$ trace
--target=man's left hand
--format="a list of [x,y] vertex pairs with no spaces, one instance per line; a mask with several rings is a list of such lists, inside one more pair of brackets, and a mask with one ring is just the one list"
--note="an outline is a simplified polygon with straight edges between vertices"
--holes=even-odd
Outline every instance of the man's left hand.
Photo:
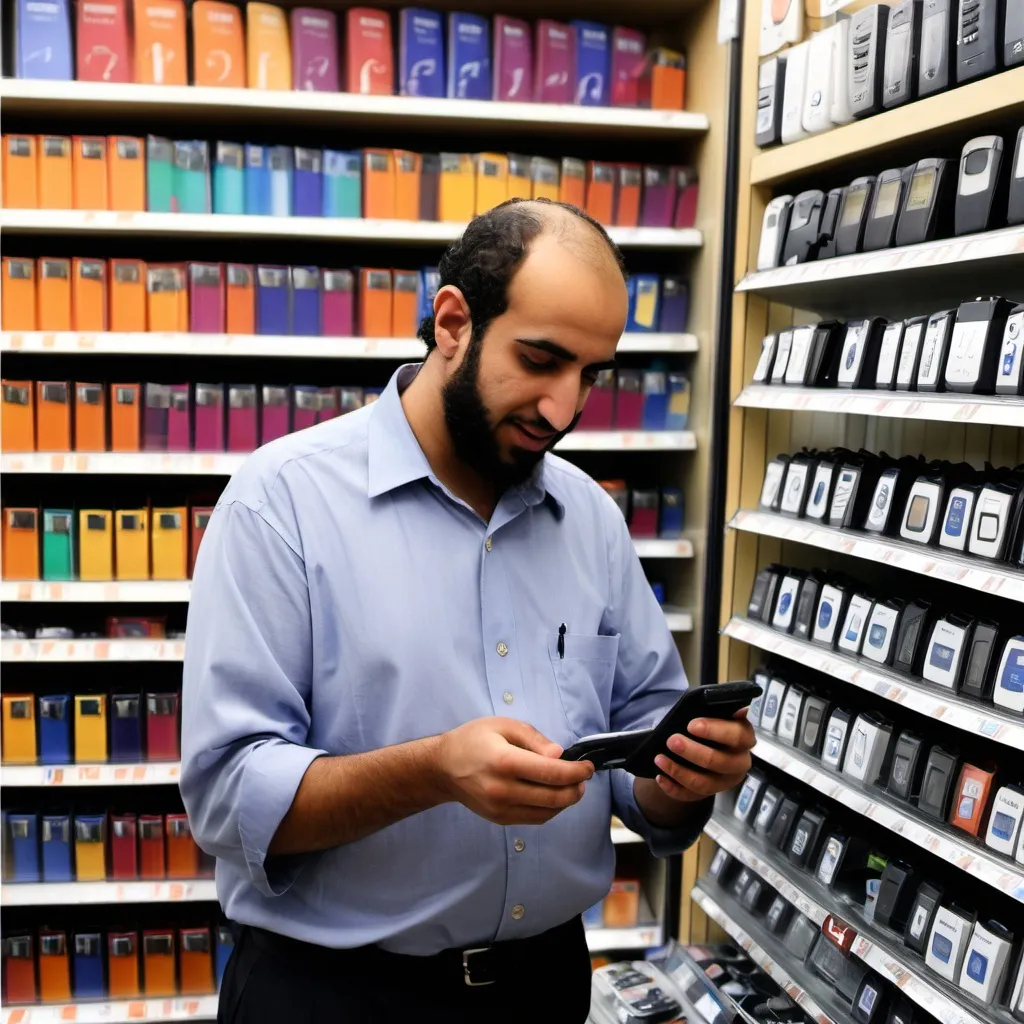
[[[751,750],[756,742],[754,730],[747,720],[745,709],[732,719],[703,718],[692,721],[688,728],[689,735],[675,734],[667,742],[668,749],[703,770],[699,772],[678,764],[665,754],[658,755],[654,761],[661,774],[655,780],[662,793],[681,804],[695,802],[733,788],[741,782],[751,768]],[[710,748],[704,741],[715,743],[723,749]]]

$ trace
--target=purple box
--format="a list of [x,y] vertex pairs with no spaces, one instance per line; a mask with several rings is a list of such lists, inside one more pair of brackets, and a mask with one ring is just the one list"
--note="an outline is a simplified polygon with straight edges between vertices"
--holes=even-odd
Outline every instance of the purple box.
[[320,336],[322,332],[321,309],[321,274],[317,267],[291,267],[292,333],[297,336]]
[[143,386],[144,393],[143,410],[143,451],[167,451],[168,419],[171,401],[171,388],[163,384],[147,383]]
[[319,398],[319,388],[315,386],[305,386],[297,385],[293,387],[294,409],[294,421],[293,430],[298,431],[312,426],[317,423],[320,405]]
[[538,102],[569,104],[573,102],[576,79],[576,35],[570,25],[543,18],[537,24],[536,31],[534,99]]
[[265,385],[262,389],[262,411],[260,437],[263,445],[290,432],[290,389],[286,386]]
[[666,333],[684,333],[687,328],[688,306],[688,284],[685,279],[678,277],[664,277],[662,281],[660,310],[658,326],[658,331]]
[[167,430],[167,450],[171,452],[184,452],[192,450],[190,384],[171,385],[170,390],[170,406],[168,411]]
[[341,399],[339,387],[320,387],[318,395],[318,402],[317,423],[321,423],[327,420],[339,416],[341,412]]
[[195,333],[223,333],[225,329],[225,304],[224,269],[222,264],[190,263],[189,268],[189,310],[190,332]]
[[639,100],[639,82],[644,67],[646,47],[646,40],[644,34],[636,30],[616,26],[612,33],[611,56],[611,102],[614,107],[637,107]]
[[584,21],[573,21],[571,25],[576,34],[576,49],[575,102],[580,105],[607,106],[609,102],[610,88],[610,32],[606,25]]
[[449,13],[448,18],[448,44],[447,97],[486,100],[492,97],[489,27],[487,18],[465,13]]
[[228,385],[227,444],[228,450],[234,452],[253,452],[257,446],[257,388],[255,384]]
[[494,58],[493,99],[503,101],[533,101],[533,61],[531,28],[528,22],[498,14],[494,19]]
[[322,289],[321,296],[322,306],[321,327],[323,336],[350,337],[354,334],[354,280],[351,270],[323,270],[322,275]]
[[296,8],[291,13],[292,68],[293,90],[339,92],[339,68],[337,24],[335,14],[323,9]]
[[641,428],[643,417],[644,398],[642,385],[643,373],[638,370],[618,370],[615,415],[615,424],[618,429],[628,430]]
[[589,392],[578,425],[579,430],[611,430],[614,422],[615,392],[615,370],[609,369],[600,371],[596,381]]
[[195,450],[205,452],[224,451],[224,384],[196,383],[195,388]]
[[438,12],[419,8],[402,9],[400,14],[399,69],[400,95],[442,98],[445,94],[444,41],[443,15]]
[[643,170],[644,185],[641,209],[640,225],[647,227],[671,227],[674,219],[676,200],[676,177],[671,167],[646,165]]

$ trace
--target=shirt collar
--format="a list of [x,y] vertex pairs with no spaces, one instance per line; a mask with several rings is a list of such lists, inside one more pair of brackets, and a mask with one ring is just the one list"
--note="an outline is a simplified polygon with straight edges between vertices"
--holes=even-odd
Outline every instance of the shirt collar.
[[[423,364],[417,363],[400,366],[372,408],[368,426],[368,497],[373,498],[410,483],[426,478],[436,481],[430,466],[410,426],[401,402],[401,394],[412,381]],[[550,489],[549,480],[552,475],[547,465],[550,456],[546,456],[537,466],[530,478],[512,492],[528,507],[546,501],[557,519],[563,519],[565,510],[564,504]]]

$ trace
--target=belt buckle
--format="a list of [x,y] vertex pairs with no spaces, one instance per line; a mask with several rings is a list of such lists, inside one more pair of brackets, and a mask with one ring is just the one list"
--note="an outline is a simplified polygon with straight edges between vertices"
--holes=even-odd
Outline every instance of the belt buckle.
[[491,953],[491,947],[482,947],[462,951],[462,958],[464,981],[468,987],[482,987],[494,984],[496,979],[490,971],[484,965],[480,965],[483,969],[479,972],[484,975],[484,980],[474,979],[474,969],[471,959],[479,954]]

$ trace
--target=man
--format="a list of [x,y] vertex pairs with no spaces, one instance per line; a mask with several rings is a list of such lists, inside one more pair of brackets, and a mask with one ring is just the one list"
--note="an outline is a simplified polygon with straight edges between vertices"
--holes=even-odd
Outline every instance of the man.
[[563,748],[586,734],[653,725],[686,685],[681,662],[616,506],[588,476],[546,452],[574,426],[598,371],[612,365],[628,305],[620,255],[601,227],[574,208],[553,203],[511,201],[474,221],[443,257],[433,315],[420,328],[429,353],[422,365],[401,367],[375,405],[267,445],[248,460],[221,497],[201,548],[190,609],[184,683],[182,793],[198,843],[217,857],[218,898],[239,932],[221,992],[220,1022],[585,1021],[589,1004],[589,959],[579,914],[606,894],[615,868],[608,821],[614,811],[664,856],[694,842],[710,811],[708,796],[736,785],[749,769],[753,733],[745,720],[696,722],[691,733],[722,745],[717,751],[688,736],[674,736],[668,746],[708,770],[693,773],[662,756],[660,780],[642,780],[558,759]]

